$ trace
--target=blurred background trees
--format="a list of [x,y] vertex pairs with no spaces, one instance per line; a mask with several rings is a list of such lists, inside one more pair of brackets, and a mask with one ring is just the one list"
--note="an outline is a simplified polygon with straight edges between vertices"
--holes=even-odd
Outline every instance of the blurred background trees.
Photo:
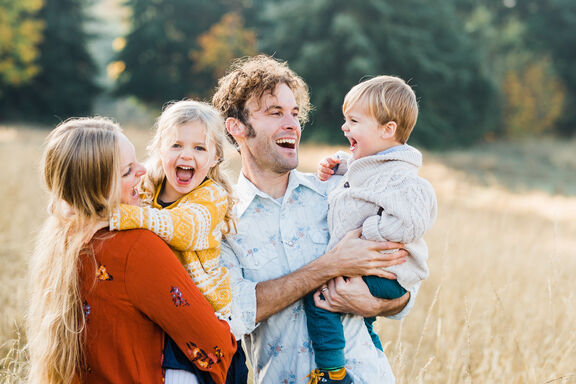
[[[0,115],[2,119],[15,119],[52,122],[61,120],[71,116],[78,116],[90,113],[92,104],[99,92],[95,79],[98,69],[87,49],[88,35],[85,31],[84,24],[88,17],[86,13],[87,0],[42,0],[42,5],[37,15],[38,22],[43,26],[40,39],[34,40],[38,55],[34,63],[38,68],[34,76],[29,77],[26,81],[6,81],[2,83],[2,91],[0,97]],[[2,4],[16,4],[20,2],[2,2]]]
[[[344,95],[353,85],[370,76],[389,74],[400,76],[412,85],[419,99],[421,113],[411,142],[430,148],[456,147],[499,138],[515,138],[545,134],[569,136],[576,134],[576,73],[572,69],[576,63],[576,2],[568,0],[440,0],[432,4],[423,0],[357,0],[353,2],[338,0],[106,0],[130,11],[125,34],[113,38],[115,51],[87,49],[91,37],[84,27],[93,8],[89,0],[24,0],[17,2],[0,2],[0,120],[13,119],[46,120],[90,113],[101,87],[110,98],[130,97],[157,111],[168,100],[188,97],[209,99],[219,78],[235,58],[263,52],[285,61],[308,82],[315,110],[304,137],[318,141],[343,143],[337,133],[342,121],[341,106]],[[106,84],[96,81],[106,70],[109,77]]]

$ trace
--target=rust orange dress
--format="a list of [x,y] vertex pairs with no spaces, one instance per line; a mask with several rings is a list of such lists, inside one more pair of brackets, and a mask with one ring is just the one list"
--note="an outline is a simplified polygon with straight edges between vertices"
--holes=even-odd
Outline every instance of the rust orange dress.
[[217,319],[211,306],[198,289],[176,257],[164,241],[148,230],[132,230],[117,232],[102,230],[95,235],[91,243],[94,255],[82,255],[79,267],[83,308],[86,324],[84,336],[86,352],[86,364],[81,371],[81,381],[87,383],[162,383],[164,374],[161,368],[164,334],[168,334],[185,354],[200,370],[207,371],[215,383],[224,383],[229,365],[236,348],[236,342],[225,321]]

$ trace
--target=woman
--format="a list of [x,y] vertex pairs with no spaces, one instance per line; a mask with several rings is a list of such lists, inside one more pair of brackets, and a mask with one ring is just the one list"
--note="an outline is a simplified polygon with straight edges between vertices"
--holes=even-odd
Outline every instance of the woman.
[[223,383],[236,345],[226,322],[217,320],[211,307],[193,283],[184,269],[164,242],[151,232],[144,230],[111,232],[106,229],[98,230],[120,203],[140,204],[136,188],[145,170],[136,160],[134,148],[115,123],[103,118],[70,119],[57,127],[48,137],[43,160],[44,179],[50,194],[49,215],[40,233],[31,266],[31,299],[28,322],[28,333],[30,357],[30,381],[34,383],[112,382],[133,383],[161,383],[164,376],[161,367],[164,332],[168,333],[186,355],[200,370],[208,372],[215,383]]

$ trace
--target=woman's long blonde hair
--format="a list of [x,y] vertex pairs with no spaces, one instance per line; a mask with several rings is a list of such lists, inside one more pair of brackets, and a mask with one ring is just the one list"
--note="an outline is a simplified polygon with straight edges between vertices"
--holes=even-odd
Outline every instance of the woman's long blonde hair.
[[86,245],[96,230],[98,223],[109,218],[111,210],[119,204],[120,194],[120,161],[119,138],[121,130],[118,125],[105,118],[82,118],[67,120],[54,129],[47,137],[42,165],[43,177],[49,193],[48,217],[39,233],[30,268],[30,305],[27,318],[28,347],[30,354],[30,368],[29,379],[31,383],[73,383],[80,378],[84,364],[83,342],[82,337],[85,321],[82,308],[78,270],[80,255],[91,252]]
[[192,100],[181,100],[167,105],[156,122],[156,133],[147,147],[148,157],[146,164],[147,174],[143,177],[141,187],[144,201],[148,204],[152,203],[156,190],[160,188],[166,176],[162,166],[161,151],[164,139],[170,136],[169,131],[190,122],[199,122],[204,126],[208,146],[214,149],[218,163],[208,171],[207,176],[227,191],[228,208],[224,218],[223,235],[235,229],[233,212],[234,198],[231,184],[228,175],[221,169],[220,165],[224,159],[224,146],[226,141],[224,120],[220,113],[210,104]]

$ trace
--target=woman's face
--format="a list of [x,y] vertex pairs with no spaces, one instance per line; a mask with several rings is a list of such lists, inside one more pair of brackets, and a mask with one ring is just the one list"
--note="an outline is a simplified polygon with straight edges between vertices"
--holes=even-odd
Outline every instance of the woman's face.
[[120,134],[119,144],[120,148],[121,172],[121,203],[126,204],[140,206],[140,201],[137,188],[140,182],[141,177],[146,173],[144,166],[136,160],[136,156],[134,146],[125,135]]

